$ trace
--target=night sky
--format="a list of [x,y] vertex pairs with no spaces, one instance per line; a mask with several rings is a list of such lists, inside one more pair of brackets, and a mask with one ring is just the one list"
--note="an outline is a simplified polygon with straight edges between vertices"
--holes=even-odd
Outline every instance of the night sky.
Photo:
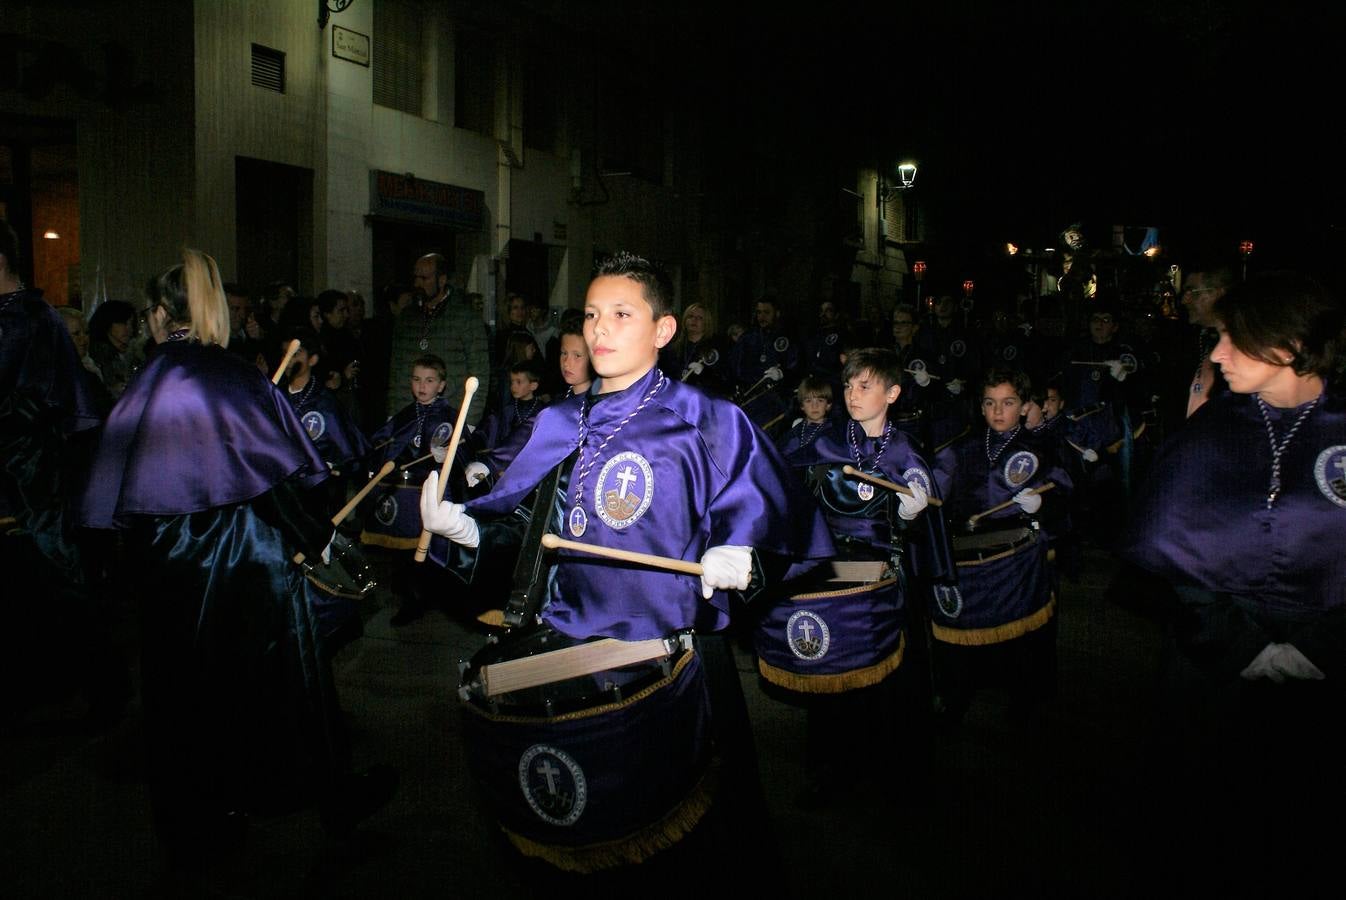
[[1330,3],[1196,2],[1051,2],[826,5],[795,14],[783,6],[703,6],[613,5],[609,23],[627,36],[627,50],[648,54],[671,90],[699,92],[708,122],[722,135],[713,160],[730,174],[758,168],[788,183],[823,177],[835,183],[847,164],[914,158],[921,166],[917,184],[941,221],[941,234],[970,248],[1011,240],[1041,247],[1072,221],[1081,221],[1092,244],[1105,243],[1112,224],[1159,226],[1165,247],[1179,253],[1256,239],[1260,261],[1294,264],[1345,256],[1346,234],[1341,228],[1343,138],[1339,112],[1345,14]]

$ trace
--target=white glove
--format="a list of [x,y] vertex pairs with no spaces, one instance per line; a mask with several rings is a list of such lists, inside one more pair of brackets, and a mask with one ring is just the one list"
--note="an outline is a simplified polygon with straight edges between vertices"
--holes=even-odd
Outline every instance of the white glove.
[[490,473],[489,467],[484,463],[477,461],[473,461],[465,466],[465,472],[466,482],[469,487],[473,486],[486,479]]
[[911,492],[910,496],[906,494],[899,494],[899,509],[898,514],[901,519],[908,521],[914,520],[928,505],[928,493],[922,484],[916,481],[910,481],[907,486]]
[[1083,460],[1087,462],[1093,463],[1098,461],[1099,457],[1098,453],[1093,448],[1086,448],[1081,454]]
[[924,388],[928,386],[931,382],[931,377],[926,370],[920,369],[922,370],[915,370],[913,374],[914,379],[917,385]]
[[783,370],[778,366],[773,366],[765,370],[764,377],[773,382],[780,382],[783,378]]
[[723,545],[709,548],[699,560],[704,572],[701,577],[703,598],[709,600],[716,589],[746,589],[750,582],[752,570],[751,547]]
[[1293,645],[1285,643],[1271,645],[1276,648],[1276,653],[1271,662],[1273,670],[1280,673],[1286,678],[1305,680],[1324,680],[1326,675]]
[[946,388],[950,394],[957,396],[961,394],[963,389],[963,384],[961,379],[952,379],[946,386]]
[[704,363],[699,360],[695,360],[688,364],[683,374],[683,380],[692,375],[701,375],[704,369]]
[[447,454],[447,445],[443,445],[432,443],[430,447],[431,454],[434,460],[438,464],[442,464]]
[[1126,379],[1127,373],[1124,364],[1121,360],[1110,360],[1107,363],[1111,376],[1120,383]]
[[1013,500],[1025,513],[1034,514],[1040,509],[1043,501],[1040,494],[1034,493],[1029,489],[1025,489],[1014,495]]
[[791,428],[797,427],[804,421],[802,417],[798,417],[791,423]]
[[330,565],[332,544],[336,536],[336,531],[334,530],[332,536],[323,550],[320,555],[322,562],[326,565]]
[[1273,643],[1268,643],[1240,674],[1243,679],[1252,681],[1262,678],[1267,678],[1276,683],[1283,683],[1285,676],[1273,666],[1273,661],[1277,655],[1277,649],[1280,645]]
[[470,549],[476,548],[479,544],[479,529],[474,519],[465,513],[464,505],[443,501],[437,501],[439,474],[432,471],[427,476],[422,488],[420,506],[423,528]]

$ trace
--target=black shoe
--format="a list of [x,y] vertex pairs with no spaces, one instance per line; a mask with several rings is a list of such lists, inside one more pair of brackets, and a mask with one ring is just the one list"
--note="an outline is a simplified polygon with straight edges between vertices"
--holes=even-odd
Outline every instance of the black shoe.
[[357,825],[388,803],[396,792],[399,779],[398,771],[390,765],[376,765],[363,772],[347,775],[339,779],[330,799],[322,806],[320,814],[323,826],[329,836],[339,839],[349,837]]
[[427,607],[418,601],[406,600],[400,605],[398,609],[390,618],[390,624],[395,627],[401,627],[412,623],[423,617],[427,611]]

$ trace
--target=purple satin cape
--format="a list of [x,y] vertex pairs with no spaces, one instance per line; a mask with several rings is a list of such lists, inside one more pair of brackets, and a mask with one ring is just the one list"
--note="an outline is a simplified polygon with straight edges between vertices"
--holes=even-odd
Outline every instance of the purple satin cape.
[[81,375],[83,368],[67,329],[56,311],[43,299],[41,290],[27,289],[0,296],[0,399],[19,394],[30,397],[41,406],[59,410],[64,414],[63,427],[67,433],[94,427],[99,423],[98,413]]
[[[1284,615],[1312,614],[1346,607],[1346,434],[1346,400],[1329,391],[1297,431],[1281,457],[1282,491],[1270,510],[1266,507],[1273,458],[1265,425],[1255,397],[1230,393],[1210,399],[1161,448],[1139,495],[1134,516],[1118,547],[1121,557],[1174,583],[1249,598]],[[1282,440],[1300,410],[1272,410]]]
[[[835,554],[831,540],[817,507],[802,493],[776,449],[734,404],[667,378],[660,392],[614,436],[584,479],[582,502],[588,521],[584,542],[697,562],[708,548],[723,545],[745,546],[794,561],[799,572]],[[664,636],[687,627],[718,631],[728,624],[728,594],[718,590],[710,602],[714,612],[708,616],[698,577],[648,568],[619,565],[593,556],[562,551],[543,617],[556,629],[575,638],[600,634],[630,640]],[[539,415],[530,440],[490,494],[467,505],[473,515],[510,514],[547,473],[578,447],[580,410],[587,397],[574,397],[547,408]],[[628,389],[602,396],[593,403],[589,418],[591,434],[606,436],[634,411],[655,384],[659,370],[653,369]],[[620,527],[612,527],[595,509],[612,493],[625,490],[649,500]],[[581,461],[570,474],[568,508],[573,508]],[[604,474],[605,466],[625,452],[631,464],[617,463]],[[636,456],[649,465],[651,477],[646,478]],[[623,487],[622,475],[638,477]],[[590,453],[602,441],[590,440]]]
[[82,524],[96,528],[126,528],[132,516],[169,516],[186,514],[248,501],[295,476],[308,488],[328,477],[328,469],[281,391],[254,367],[223,348],[186,341],[171,341],[158,348],[144,369],[130,384],[108,417],[78,514]]

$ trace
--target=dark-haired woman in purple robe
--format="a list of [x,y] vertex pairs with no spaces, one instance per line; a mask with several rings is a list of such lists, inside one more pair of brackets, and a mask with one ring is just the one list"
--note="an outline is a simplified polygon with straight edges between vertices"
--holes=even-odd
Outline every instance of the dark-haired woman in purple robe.
[[1342,760],[1346,758],[1346,450],[1346,400],[1328,382],[1343,323],[1341,303],[1306,276],[1272,272],[1229,291],[1214,307],[1221,337],[1210,357],[1228,382],[1230,392],[1207,401],[1160,451],[1121,550],[1124,558],[1172,583],[1178,599],[1161,678],[1158,771],[1172,775],[1173,827],[1200,852],[1225,853],[1244,890],[1259,876],[1286,893],[1316,868],[1336,860],[1336,829],[1315,824],[1338,818],[1346,789]]
[[327,468],[283,395],[255,367],[227,351],[229,319],[218,271],[210,257],[188,250],[183,263],[161,274],[148,320],[159,348],[110,413],[82,503],[81,520],[89,527],[124,530],[129,571],[137,572],[142,619],[142,685],[150,792],[157,828],[174,865],[195,866],[238,834],[248,815],[320,805],[328,831],[344,834],[391,793],[392,775],[349,776],[333,681],[326,660],[320,654],[303,571],[291,561],[298,550],[314,560],[324,554],[333,526],[306,511],[300,493],[327,477]]

